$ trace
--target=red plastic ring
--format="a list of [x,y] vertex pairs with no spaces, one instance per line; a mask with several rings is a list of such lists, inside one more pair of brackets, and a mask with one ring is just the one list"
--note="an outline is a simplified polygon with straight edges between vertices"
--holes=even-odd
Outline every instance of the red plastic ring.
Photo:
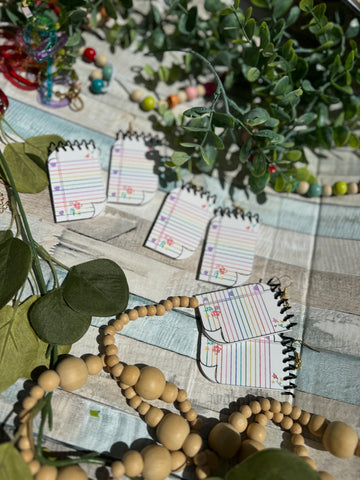
[[3,115],[7,109],[9,105],[9,103],[8,99],[6,95],[2,89],[0,89],[0,114]]

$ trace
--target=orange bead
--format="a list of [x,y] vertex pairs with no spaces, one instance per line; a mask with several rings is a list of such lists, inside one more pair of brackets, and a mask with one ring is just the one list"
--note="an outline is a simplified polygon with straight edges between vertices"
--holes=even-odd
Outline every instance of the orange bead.
[[177,95],[173,94],[172,94],[168,96],[167,100],[168,106],[170,109],[173,108],[179,104],[179,99]]

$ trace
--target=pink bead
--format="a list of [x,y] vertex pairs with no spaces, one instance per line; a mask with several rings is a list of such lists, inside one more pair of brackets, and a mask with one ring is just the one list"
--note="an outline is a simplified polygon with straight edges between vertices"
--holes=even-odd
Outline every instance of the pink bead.
[[194,86],[187,86],[185,90],[187,96],[187,100],[190,101],[194,99],[198,96],[198,92],[196,87]]
[[206,93],[206,95],[211,95],[216,91],[216,87],[215,83],[211,82],[208,82],[204,84],[205,89]]

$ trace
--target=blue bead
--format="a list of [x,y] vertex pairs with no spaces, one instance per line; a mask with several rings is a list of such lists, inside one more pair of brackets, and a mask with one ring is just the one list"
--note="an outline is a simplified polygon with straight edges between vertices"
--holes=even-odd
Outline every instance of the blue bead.
[[317,197],[321,196],[322,191],[322,187],[316,183],[311,183],[313,184],[310,184],[307,194],[308,197]]
[[103,80],[101,79],[94,79],[93,81],[92,79],[91,88],[92,92],[97,94],[102,92],[102,88],[103,89],[105,85]]
[[105,81],[109,81],[112,75],[113,69],[112,65],[110,64],[106,64],[103,68],[102,72],[103,74],[103,78]]

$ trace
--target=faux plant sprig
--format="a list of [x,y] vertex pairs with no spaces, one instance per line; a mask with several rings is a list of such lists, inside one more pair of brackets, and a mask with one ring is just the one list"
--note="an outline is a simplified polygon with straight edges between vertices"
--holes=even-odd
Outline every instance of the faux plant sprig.
[[[3,140],[8,142],[2,154],[0,150],[0,176],[7,185],[13,217],[9,229],[0,231],[0,327],[0,392],[13,383],[21,376],[31,377],[32,371],[37,367],[56,363],[58,354],[67,353],[71,345],[82,337],[90,326],[92,316],[111,316],[123,310],[127,305],[129,293],[127,281],[123,270],[114,262],[108,259],[97,259],[68,268],[55,259],[34,240],[20,197],[19,192],[36,193],[47,187],[46,163],[49,144],[65,140],[56,135],[47,135],[29,138],[23,142],[9,143],[9,139],[2,125],[7,121],[1,117],[1,128]],[[46,285],[41,265],[40,258],[49,263],[54,280]],[[63,284],[59,285],[55,264],[68,271]],[[27,282],[33,294],[24,299],[25,286]],[[14,220],[16,224],[15,237],[12,228]]]

